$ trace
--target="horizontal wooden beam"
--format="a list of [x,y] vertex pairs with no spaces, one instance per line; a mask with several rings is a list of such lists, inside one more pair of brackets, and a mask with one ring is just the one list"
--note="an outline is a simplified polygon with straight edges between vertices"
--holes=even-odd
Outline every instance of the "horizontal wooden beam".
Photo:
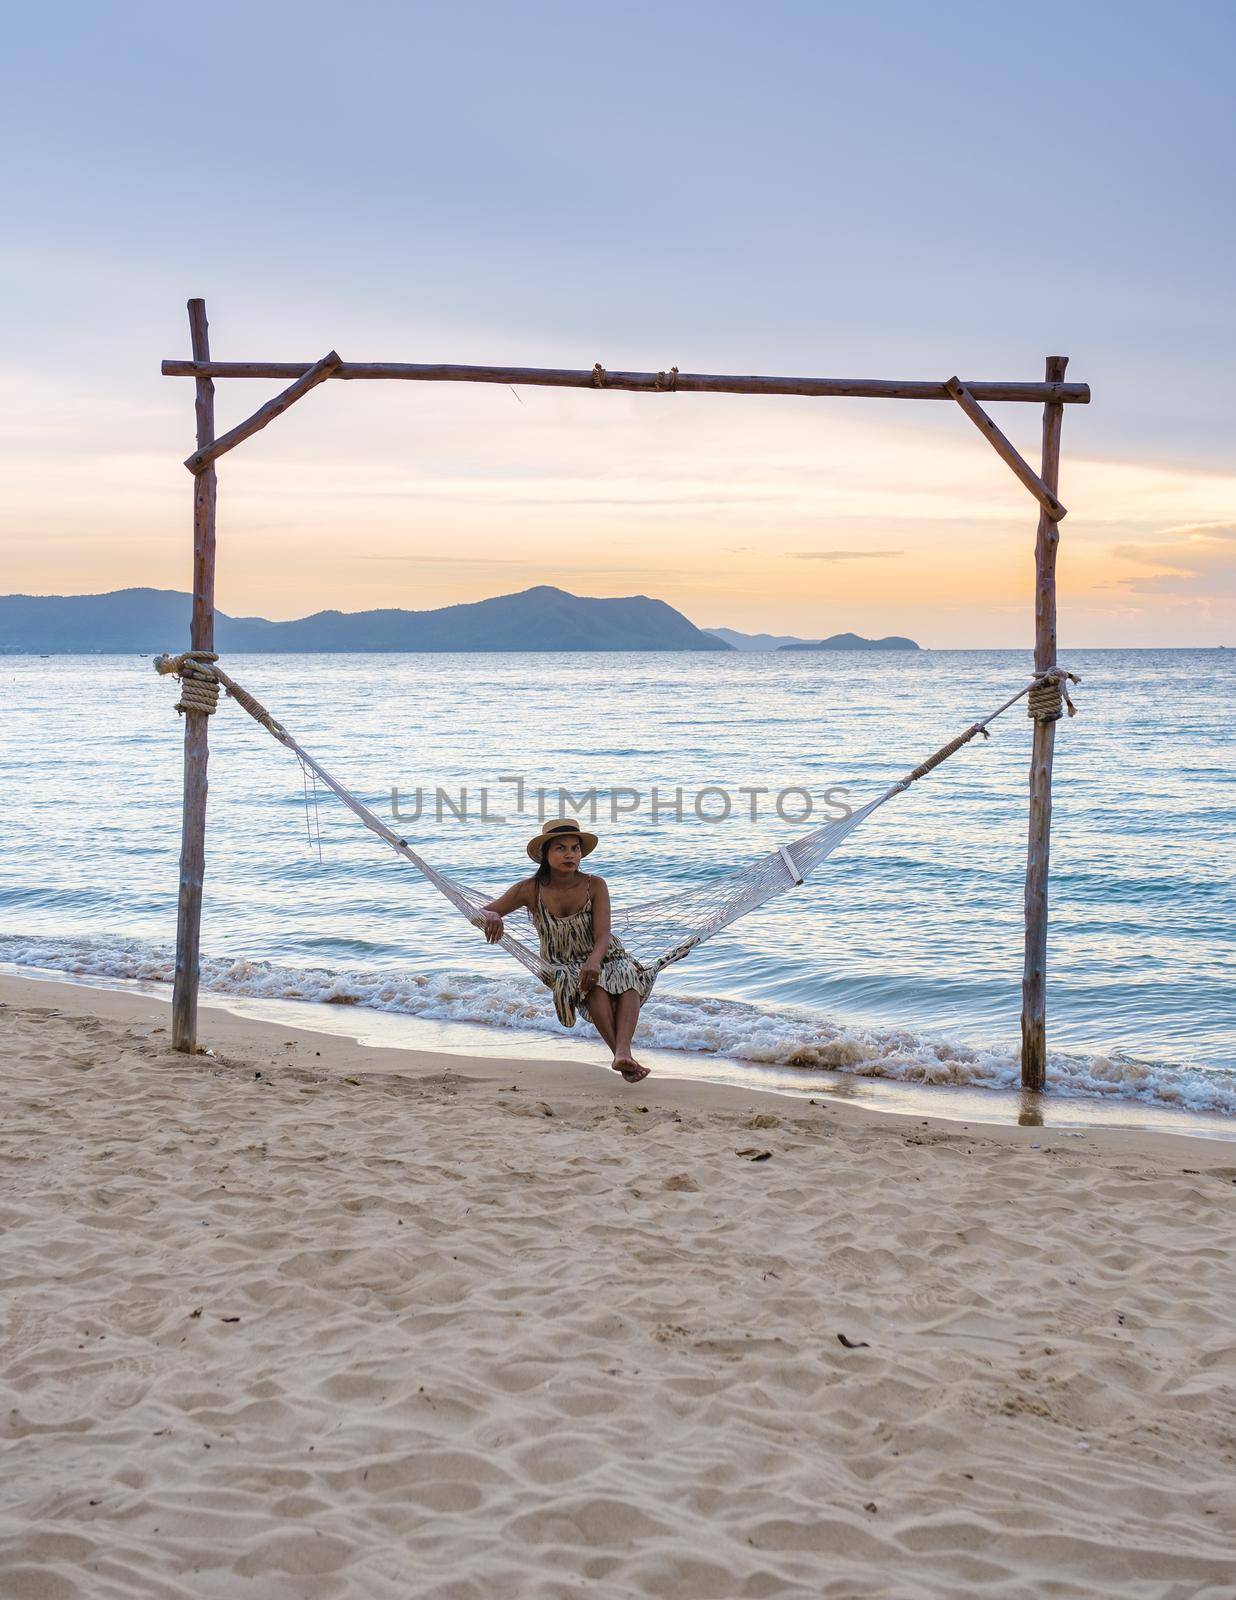
[[342,364],[339,355],[333,350],[302,373],[294,382],[239,424],[185,460],[184,465],[195,475],[201,473],[219,457],[264,428],[310,390],[333,375]]
[[1068,513],[1055,494],[1024,459],[992,419],[976,401],[973,391],[955,376],[946,381],[946,387],[950,395],[987,438],[996,452],[1039,502],[1047,516],[1055,523],[1061,520]]
[[[660,393],[678,392],[897,399],[946,401],[952,398],[946,385],[940,382],[716,375],[676,372],[611,372],[592,369],[553,369],[427,364],[342,362],[329,376],[345,380],[399,380],[433,382],[459,382],[567,388],[595,388]],[[310,363],[232,362],[167,359],[161,364],[164,377],[296,379],[312,370]],[[1088,403],[1092,395],[1085,383],[1032,383],[973,381],[965,386],[974,398],[990,402]]]

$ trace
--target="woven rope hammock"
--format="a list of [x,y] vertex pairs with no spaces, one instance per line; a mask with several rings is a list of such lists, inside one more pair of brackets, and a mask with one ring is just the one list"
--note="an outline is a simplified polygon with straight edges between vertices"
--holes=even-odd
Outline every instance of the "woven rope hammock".
[[[724,928],[802,881],[876,810],[942,764],[977,736],[988,737],[988,725],[1026,695],[1030,717],[1049,722],[1076,711],[1067,687],[1080,679],[1060,666],[1039,675],[982,720],[976,722],[871,801],[842,819],[829,822],[716,880],[612,912],[611,926],[629,952],[654,973],[676,962]],[[155,658],[156,670],[179,678],[182,692],[176,709],[214,713],[221,688],[341,800],[365,826],[409,862],[475,926],[481,925],[480,911],[493,897],[492,893],[444,876],[313,758],[263,706],[220,667],[213,651],[189,651],[179,656]],[[499,941],[503,948],[556,993],[570,980],[569,971],[542,958],[538,941],[528,944],[508,933]]]

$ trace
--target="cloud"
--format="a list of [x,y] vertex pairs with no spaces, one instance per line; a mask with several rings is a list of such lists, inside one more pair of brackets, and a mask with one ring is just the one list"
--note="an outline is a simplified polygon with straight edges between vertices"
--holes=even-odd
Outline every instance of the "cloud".
[[1135,575],[1118,580],[1118,586],[1140,594],[1216,597],[1236,595],[1236,521],[1184,525],[1167,529],[1157,540],[1126,543],[1113,547],[1112,554],[1118,559],[1154,569],[1145,575]]
[[904,555],[905,550],[843,550],[797,551],[783,552],[792,559],[828,561],[835,562],[892,558]]

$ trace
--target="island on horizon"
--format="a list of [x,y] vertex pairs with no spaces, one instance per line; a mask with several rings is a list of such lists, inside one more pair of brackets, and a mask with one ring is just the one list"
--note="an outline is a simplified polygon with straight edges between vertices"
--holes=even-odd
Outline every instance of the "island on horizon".
[[888,636],[878,639],[868,639],[847,631],[818,641],[798,641],[782,644],[776,648],[780,651],[845,651],[868,650],[874,651],[891,650],[917,652],[922,648],[914,641],[904,636]]
[[[280,621],[215,612],[215,647],[232,653],[537,652],[693,651],[718,652],[788,649],[919,649],[909,639],[864,640],[850,633],[814,643],[785,636],[743,634],[731,629],[701,629],[668,603],[643,595],[608,598],[582,597],[546,584],[515,593],[424,611],[391,608],[350,613],[328,609],[303,618]],[[192,600],[186,591],[130,588],[92,595],[0,595],[0,654],[150,653],[181,648],[187,643]]]

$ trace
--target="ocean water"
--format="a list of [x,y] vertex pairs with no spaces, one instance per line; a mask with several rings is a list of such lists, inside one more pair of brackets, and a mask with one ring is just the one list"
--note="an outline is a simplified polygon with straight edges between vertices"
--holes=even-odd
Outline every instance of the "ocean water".
[[[497,891],[527,871],[524,842],[537,829],[539,788],[548,814],[595,812],[601,845],[589,863],[606,876],[616,906],[705,881],[873,796],[1027,681],[1029,653],[932,651],[919,654],[236,656],[226,665],[339,778],[389,820],[397,790],[401,833],[443,871]],[[933,775],[876,813],[809,880],[737,923],[662,975],[641,1018],[637,1044],[783,1068],[816,1082],[840,1073],[908,1082],[1000,1087],[1016,1083],[1029,723],[1020,704]],[[1057,726],[1049,960],[1050,1074],[1053,1092],[1236,1113],[1236,796],[1231,728],[1236,651],[1072,651],[1061,658],[1081,676],[1078,716]],[[306,792],[299,764],[233,704],[212,719],[203,985],[222,995],[322,1001],[533,1034],[562,1035],[546,991],[479,935],[410,867],[361,828],[327,791]],[[156,677],[146,656],[0,657],[0,962],[114,978],[168,981],[173,967],[182,748],[174,682]]]

